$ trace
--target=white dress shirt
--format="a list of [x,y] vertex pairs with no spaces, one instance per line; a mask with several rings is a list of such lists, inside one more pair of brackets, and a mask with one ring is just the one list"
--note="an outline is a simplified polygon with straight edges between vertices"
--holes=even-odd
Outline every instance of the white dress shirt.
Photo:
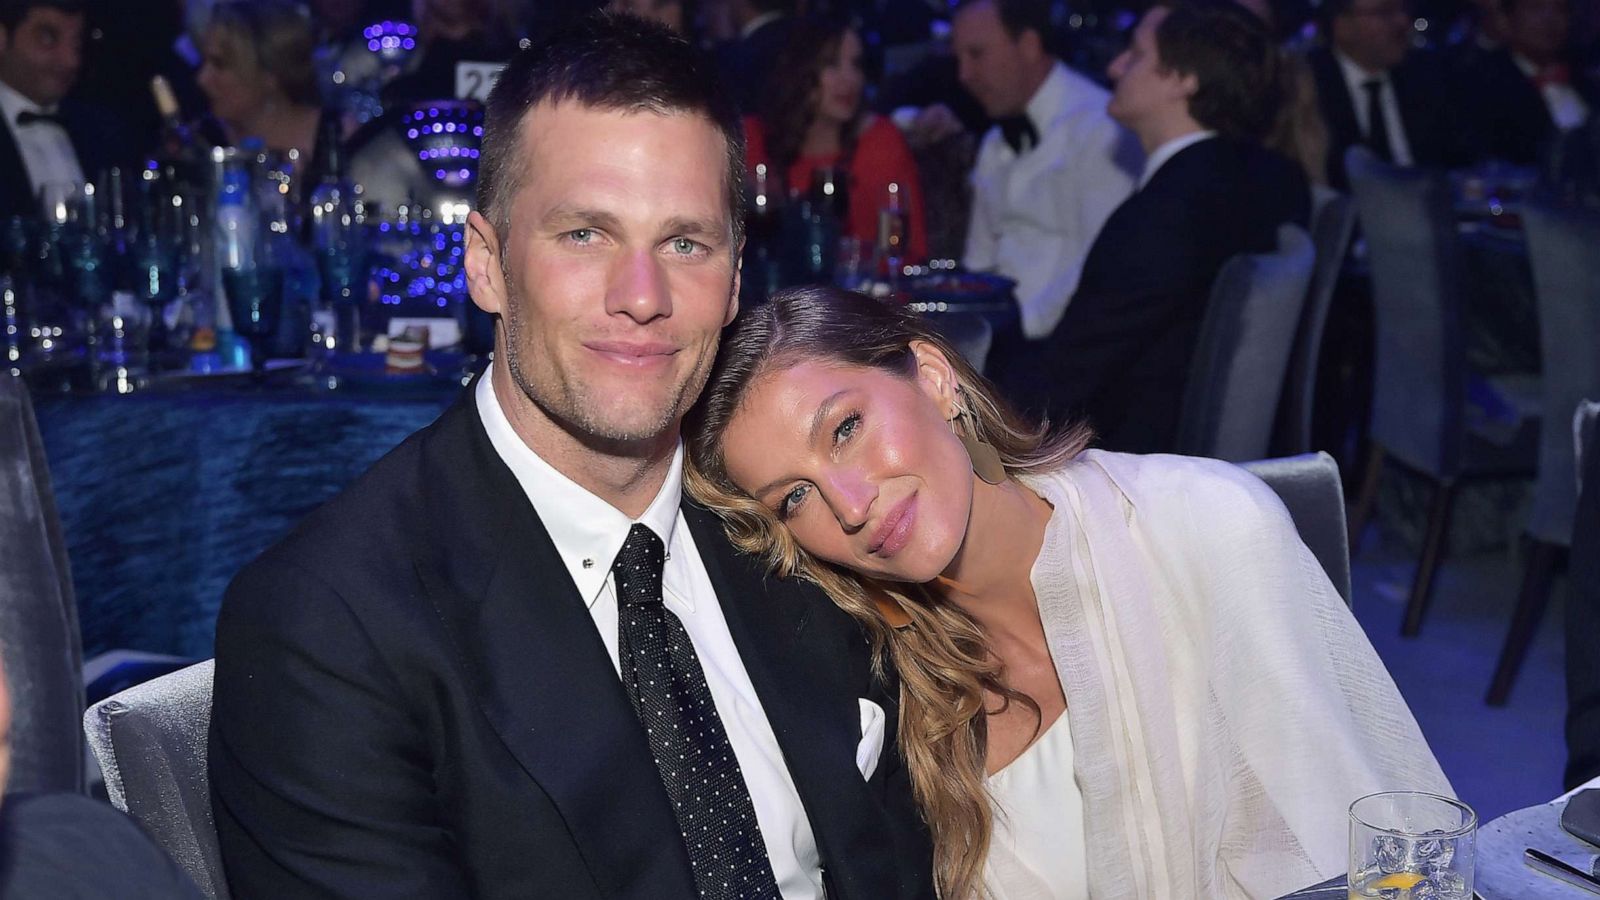
[[1058,62],[1027,105],[1025,112],[1039,133],[1038,144],[1019,156],[1004,140],[998,127],[991,129],[983,140],[973,172],[974,199],[963,263],[972,270],[992,271],[1016,280],[1023,334],[1032,339],[1047,337],[1060,319],[1076,289],[1089,248],[1110,214],[1130,195],[1143,160],[1136,139],[1107,115],[1108,92]]
[[1162,166],[1184,149],[1216,135],[1216,131],[1200,130],[1170,140],[1157,147],[1147,159],[1138,187],[1142,190]]
[[1392,81],[1388,73],[1370,73],[1335,48],[1333,55],[1338,63],[1350,96],[1358,127],[1364,137],[1368,133],[1370,122],[1370,99],[1364,84],[1375,79],[1381,82],[1379,96],[1390,145],[1390,151],[1394,164],[1402,166],[1412,166],[1414,161]]
[[43,184],[54,182],[84,183],[85,178],[69,136],[63,127],[53,122],[36,121],[24,126],[18,124],[17,119],[22,112],[55,113],[55,108],[44,109],[4,82],[0,80],[0,112],[17,146],[30,182],[31,193],[37,198]]
[[[1582,97],[1571,84],[1548,83],[1541,86],[1541,94],[1552,120],[1559,131],[1564,132],[1579,128],[1587,121],[1590,111]],[[1537,65],[1518,54],[1513,53],[1512,58],[1520,70],[1531,80],[1537,76],[1539,69]]]
[[635,521],[564,476],[540,457],[515,433],[499,402],[487,374],[477,384],[475,400],[491,444],[516,477],[544,525],[590,613],[620,678],[618,604],[611,566],[636,521],[659,535],[668,551],[663,576],[663,605],[681,621],[695,650],[751,797],[769,859],[783,900],[821,900],[823,895],[820,859],[813,832],[773,732],[737,650],[703,562],[681,513],[683,446],[679,444],[664,484],[647,510]]

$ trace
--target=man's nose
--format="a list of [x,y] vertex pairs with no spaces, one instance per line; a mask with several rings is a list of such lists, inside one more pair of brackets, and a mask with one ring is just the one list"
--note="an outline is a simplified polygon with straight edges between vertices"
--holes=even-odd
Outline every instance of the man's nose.
[[1108,66],[1106,72],[1108,78],[1114,82],[1120,79],[1126,53],[1115,56]]
[[611,276],[607,297],[607,312],[611,314],[625,314],[642,324],[659,317],[670,316],[672,311],[670,292],[665,273],[653,249],[627,250],[617,262]]

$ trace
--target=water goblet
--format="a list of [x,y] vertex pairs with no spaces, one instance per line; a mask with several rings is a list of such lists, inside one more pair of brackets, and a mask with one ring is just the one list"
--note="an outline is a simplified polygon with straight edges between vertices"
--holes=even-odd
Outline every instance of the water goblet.
[[223,270],[223,282],[234,331],[247,340],[250,345],[253,372],[258,383],[264,380],[266,358],[271,338],[277,331],[282,308],[284,277],[281,268],[269,266],[257,266],[249,268],[228,268]]

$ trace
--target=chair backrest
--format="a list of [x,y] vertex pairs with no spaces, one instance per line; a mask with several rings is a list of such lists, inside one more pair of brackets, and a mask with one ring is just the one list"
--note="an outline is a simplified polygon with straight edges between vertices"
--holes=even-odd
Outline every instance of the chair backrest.
[[1575,448],[1576,491],[1581,495],[1588,465],[1589,454],[1600,450],[1600,401],[1584,400],[1579,406],[1575,414],[1573,424],[1573,433]]
[[1186,387],[1178,431],[1177,452],[1234,461],[1259,458],[1267,453],[1291,350],[1314,264],[1314,250],[1304,230],[1288,224],[1279,230],[1277,253],[1232,257],[1219,272],[1202,322]]
[[1525,206],[1524,219],[1538,310],[1542,365],[1542,415],[1538,473],[1526,531],[1538,540],[1564,545],[1570,540],[1576,503],[1574,446],[1568,416],[1585,397],[1600,397],[1600,212],[1561,208],[1535,199]]
[[0,566],[0,660],[4,663],[12,706],[10,790],[20,792],[83,792],[85,788],[83,737],[77,721],[84,704],[81,638],[70,572],[42,444],[26,387],[20,379],[0,372],[0,547],[4,547],[4,562]]
[[1373,397],[1370,436],[1400,461],[1437,477],[1453,477],[1460,471],[1467,369],[1462,318],[1461,251],[1455,227],[1450,188],[1443,174],[1393,166],[1376,159],[1365,147],[1355,146],[1346,153],[1346,164],[1368,250],[1376,314]]
[[228,893],[210,801],[207,750],[214,664],[207,660],[114,695],[86,710],[82,726],[105,774],[106,789],[113,804],[135,818],[209,897],[226,900]]
[[975,313],[943,313],[931,315],[927,321],[978,371],[983,373],[993,340],[994,329],[992,324],[982,316]]
[[1313,217],[1311,236],[1315,252],[1315,262],[1305,304],[1296,333],[1285,390],[1283,423],[1285,430],[1283,444],[1291,453],[1305,453],[1311,450],[1315,390],[1323,336],[1336,285],[1347,254],[1355,222],[1355,206],[1350,198],[1330,190],[1320,197]]
[[1325,570],[1334,586],[1347,605],[1351,603],[1351,582],[1348,541],[1342,484],[1337,462],[1326,451],[1296,456],[1243,463],[1242,467],[1259,477],[1280,496],[1294,521],[1302,539]]

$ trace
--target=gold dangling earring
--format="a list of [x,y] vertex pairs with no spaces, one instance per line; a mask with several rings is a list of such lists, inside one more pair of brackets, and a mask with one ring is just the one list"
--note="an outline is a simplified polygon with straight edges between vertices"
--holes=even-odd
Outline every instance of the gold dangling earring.
[[952,429],[958,437],[970,458],[973,470],[986,484],[999,485],[1006,480],[1007,475],[1002,459],[994,446],[978,437],[975,417],[962,404],[954,418],[950,420]]

